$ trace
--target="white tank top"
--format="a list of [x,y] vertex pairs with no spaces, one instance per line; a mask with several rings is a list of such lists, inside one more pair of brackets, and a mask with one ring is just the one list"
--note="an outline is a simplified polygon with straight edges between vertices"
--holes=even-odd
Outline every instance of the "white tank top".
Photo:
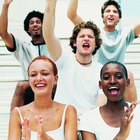
[[[55,140],[65,140],[64,128],[65,122],[65,116],[66,110],[68,105],[66,105],[64,109],[62,117],[62,121],[60,127],[56,129],[51,131],[47,131],[46,133]],[[31,131],[31,139],[29,140],[37,140],[37,132],[33,131]],[[16,107],[17,110],[19,114],[21,122],[23,122],[23,118],[20,111],[18,107]]]

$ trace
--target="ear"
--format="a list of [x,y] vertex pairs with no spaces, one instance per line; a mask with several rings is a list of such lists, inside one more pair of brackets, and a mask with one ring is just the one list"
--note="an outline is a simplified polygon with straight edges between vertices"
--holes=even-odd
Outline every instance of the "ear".
[[99,81],[99,88],[102,89],[101,81]]
[[130,79],[127,79],[126,83],[126,87],[129,87],[130,85]]
[[58,75],[55,76],[55,81],[54,85],[57,85],[58,77]]
[[76,41],[74,41],[73,44],[74,47],[76,47]]

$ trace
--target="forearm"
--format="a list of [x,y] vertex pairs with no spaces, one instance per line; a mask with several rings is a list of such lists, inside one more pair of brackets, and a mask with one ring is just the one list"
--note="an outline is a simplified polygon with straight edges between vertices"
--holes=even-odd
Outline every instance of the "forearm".
[[47,0],[46,2],[46,6],[44,14],[43,25],[43,36],[46,44],[48,48],[48,50],[52,59],[55,61],[60,57],[62,51],[61,46],[59,40],[55,35],[54,33],[55,23],[55,17],[56,1],[58,0]]
[[82,21],[83,23],[83,19],[77,14],[78,2],[78,0],[70,0],[70,2],[67,13],[67,17],[72,21],[74,25],[77,25],[81,23]]
[[8,14],[9,4],[4,3],[3,5],[1,14],[0,19],[0,35],[3,39],[8,33],[7,34],[8,20]]
[[123,134],[118,133],[113,140],[126,140],[127,136],[125,135],[121,135]]
[[48,43],[49,38],[54,35],[55,20],[55,12],[56,4],[56,0],[46,0],[46,7],[44,12],[43,27],[43,34],[45,41],[47,41]]

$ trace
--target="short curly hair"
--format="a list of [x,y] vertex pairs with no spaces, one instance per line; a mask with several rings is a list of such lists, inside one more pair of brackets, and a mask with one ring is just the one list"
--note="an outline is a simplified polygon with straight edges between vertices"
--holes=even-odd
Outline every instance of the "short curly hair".
[[29,35],[31,34],[28,32],[29,26],[29,22],[31,18],[36,17],[40,19],[42,24],[43,20],[44,14],[38,11],[32,10],[34,11],[29,12],[24,21],[24,29],[28,34]]
[[110,0],[106,1],[103,5],[101,9],[101,14],[103,19],[103,15],[106,8],[110,5],[112,5],[116,7],[118,11],[120,20],[122,18],[122,14],[120,5],[114,0]]
[[82,28],[83,29],[91,29],[94,33],[95,37],[96,47],[92,54],[93,56],[100,47],[102,42],[102,40],[100,36],[100,31],[98,27],[95,25],[97,24],[95,24],[91,21],[86,21],[88,22],[83,22],[79,24],[76,26],[75,27],[73,30],[72,35],[70,38],[70,44],[69,44],[71,47],[73,52],[76,53],[76,49],[77,49],[74,45],[73,46],[74,42],[76,42],[76,39],[78,35]]

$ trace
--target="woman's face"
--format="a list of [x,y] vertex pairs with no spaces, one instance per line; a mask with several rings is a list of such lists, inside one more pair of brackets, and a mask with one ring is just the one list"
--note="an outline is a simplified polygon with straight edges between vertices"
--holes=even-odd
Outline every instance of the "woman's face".
[[47,93],[51,93],[52,91],[53,86],[57,83],[57,78],[59,77],[55,76],[54,76],[52,64],[50,62],[43,60],[37,60],[35,61],[30,65],[29,70],[29,82],[31,87],[35,94],[35,95]]
[[126,80],[126,77],[122,67],[120,65],[116,64],[111,64],[111,63],[107,65],[106,65],[103,70],[102,73],[102,78],[100,82],[99,83],[100,88],[102,89],[106,96],[107,96],[108,100],[113,101],[117,101],[123,98],[124,93],[126,86],[130,85],[129,84],[129,80]]

